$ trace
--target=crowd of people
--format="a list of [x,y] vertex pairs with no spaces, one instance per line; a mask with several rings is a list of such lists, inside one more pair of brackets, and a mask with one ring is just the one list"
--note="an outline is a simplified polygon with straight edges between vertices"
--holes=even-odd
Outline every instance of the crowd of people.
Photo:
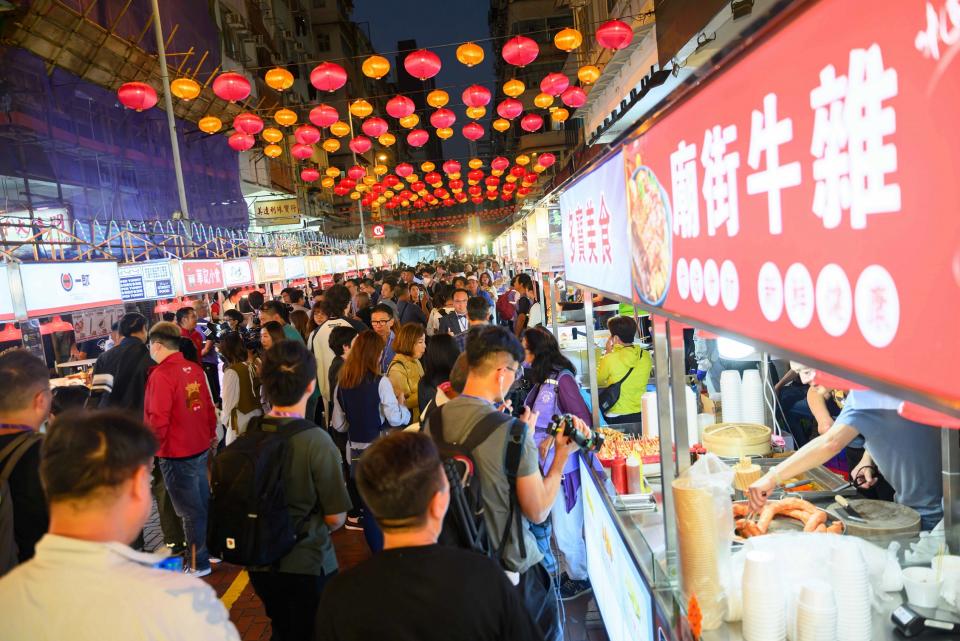
[[[325,290],[288,287],[275,298],[233,290],[153,319],[132,311],[119,320],[109,348],[95,361],[94,376],[107,381],[105,393],[50,388],[47,365],[22,349],[0,354],[0,471],[0,486],[12,499],[0,502],[0,618],[16,622],[12,638],[56,638],[68,625],[85,631],[71,638],[237,638],[236,631],[213,591],[201,581],[222,559],[245,566],[269,617],[275,639],[363,639],[395,637],[426,639],[561,639],[560,601],[588,592],[578,465],[592,463],[567,437],[547,435],[549,419],[558,412],[576,415],[576,429],[588,433],[592,420],[574,379],[576,371],[543,325],[544,307],[530,274],[505,275],[495,261],[431,263],[355,279],[339,279]],[[456,520],[448,509],[453,493],[462,503],[464,489],[444,471],[452,443],[475,462],[485,545],[449,545]],[[619,316],[609,362],[601,360],[601,371],[633,388],[645,387],[650,367],[636,367],[646,352],[631,356],[635,321]],[[340,576],[331,533],[342,526],[362,532],[374,557]],[[155,503],[165,544],[159,555],[144,550],[143,527]],[[109,604],[116,617],[98,617],[96,604]],[[636,413],[625,399],[619,408],[626,417]],[[83,585],[84,600],[65,597]],[[252,524],[249,511],[271,516]]]

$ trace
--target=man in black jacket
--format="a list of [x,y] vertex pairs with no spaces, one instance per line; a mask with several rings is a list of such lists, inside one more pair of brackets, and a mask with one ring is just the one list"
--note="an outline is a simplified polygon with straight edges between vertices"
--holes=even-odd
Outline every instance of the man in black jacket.
[[154,365],[146,345],[147,333],[147,321],[140,313],[128,313],[123,316],[119,324],[119,333],[122,339],[117,345],[99,356],[94,367],[94,374],[110,374],[114,377],[113,390],[105,402],[106,406],[126,409],[138,416],[142,416],[147,375],[150,368]]
[[421,325],[426,325],[427,320],[421,308],[410,299],[409,286],[405,284],[399,284],[394,290],[397,302],[397,324],[401,325],[409,323],[417,323]]
[[450,313],[440,319],[439,328],[439,333],[447,333],[456,336],[467,331],[469,327],[469,322],[467,316],[467,304],[470,297],[469,292],[465,289],[459,288],[454,291],[453,300],[454,313]]

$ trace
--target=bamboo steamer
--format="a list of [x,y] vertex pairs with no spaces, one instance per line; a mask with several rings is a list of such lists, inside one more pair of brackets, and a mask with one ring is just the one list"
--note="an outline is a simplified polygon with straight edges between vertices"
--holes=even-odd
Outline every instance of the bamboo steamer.
[[771,452],[771,429],[765,425],[746,423],[720,423],[704,428],[702,444],[707,451],[721,457],[736,458],[744,456],[765,456]]
[[734,468],[735,475],[734,482],[735,489],[746,492],[750,485],[758,480],[762,477],[763,473],[759,465],[751,463],[749,457],[742,456],[739,463]]

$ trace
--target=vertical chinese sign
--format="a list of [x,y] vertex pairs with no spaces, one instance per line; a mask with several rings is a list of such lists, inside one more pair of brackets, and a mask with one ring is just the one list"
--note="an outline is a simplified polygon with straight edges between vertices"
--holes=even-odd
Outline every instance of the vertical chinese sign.
[[[960,126],[955,115],[960,96],[960,4],[955,0],[922,3],[876,2],[867,9],[852,0],[824,0],[811,7],[704,86],[623,148],[635,300],[690,319],[724,328],[899,385],[948,398],[959,398],[951,368],[960,358],[956,329],[960,315],[960,179]],[[579,261],[589,252],[577,230],[573,256]],[[578,231],[585,223],[577,217],[571,221]],[[565,210],[565,250],[569,229]]]

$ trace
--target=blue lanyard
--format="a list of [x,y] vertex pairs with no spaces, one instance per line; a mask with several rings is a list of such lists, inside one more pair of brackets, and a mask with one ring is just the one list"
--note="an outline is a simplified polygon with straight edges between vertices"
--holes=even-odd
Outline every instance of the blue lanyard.
[[35,430],[30,426],[22,424],[16,424],[0,423],[0,430],[13,429],[25,432],[30,432]]

